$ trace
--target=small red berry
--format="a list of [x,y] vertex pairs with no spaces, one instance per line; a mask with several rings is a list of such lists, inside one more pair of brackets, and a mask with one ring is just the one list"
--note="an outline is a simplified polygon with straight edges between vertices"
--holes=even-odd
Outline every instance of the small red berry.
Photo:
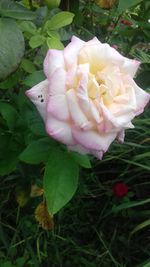
[[125,194],[126,196],[128,192],[128,188],[127,185],[122,182],[119,182],[115,184],[114,185],[112,189],[114,195],[121,198],[125,196]]

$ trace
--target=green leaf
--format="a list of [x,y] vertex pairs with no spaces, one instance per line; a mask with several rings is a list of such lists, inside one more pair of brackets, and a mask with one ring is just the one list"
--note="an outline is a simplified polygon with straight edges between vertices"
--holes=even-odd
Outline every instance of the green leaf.
[[150,226],[150,219],[149,219],[145,221],[136,226],[132,231],[130,235],[130,236],[134,234],[138,231],[139,231],[148,226]]
[[26,79],[25,79],[23,83],[27,86],[31,87],[44,80],[45,79],[45,75],[44,75],[43,71],[36,71],[32,73],[33,74],[28,75]]
[[89,159],[87,155],[82,155],[78,153],[74,152],[70,152],[70,156],[81,166],[85,168],[91,168],[92,167]]
[[35,35],[37,30],[36,26],[33,22],[29,21],[24,21],[20,23],[19,26],[19,27],[22,31],[23,32],[27,32],[33,34],[31,35]]
[[0,161],[0,174],[1,176],[6,175],[12,172],[16,169],[16,167],[18,160],[18,153],[16,152],[9,151],[9,153],[7,153],[7,157],[6,155],[4,159],[4,156]]
[[70,38],[71,40],[71,38],[73,34],[73,32],[69,30],[69,31],[64,28],[61,28],[59,31],[59,39],[62,41],[68,41]]
[[143,205],[149,203],[150,203],[150,198],[148,198],[148,199],[140,201],[130,201],[126,203],[121,204],[117,206],[113,206],[112,211],[114,212],[118,212],[123,210],[124,209],[132,208],[138,206]]
[[12,2],[14,1],[6,0],[0,0],[0,13],[4,18],[4,16],[7,17],[23,20],[31,20],[35,19],[35,14],[31,11],[26,8],[18,3]]
[[4,156],[5,150],[6,152],[6,147],[8,147],[9,142],[10,138],[10,134],[6,134],[6,132],[2,133],[1,131],[0,136],[0,158],[3,158]]
[[36,69],[32,61],[29,60],[25,58],[23,58],[21,64],[21,66],[24,70],[25,71],[28,73],[32,73],[36,71]]
[[150,267],[150,260],[148,260],[146,264],[145,264],[140,267]]
[[118,10],[120,14],[121,13],[134,6],[138,4],[144,0],[119,0]]
[[9,19],[2,19],[1,17],[0,22],[0,71],[0,80],[4,79],[10,74],[15,71],[19,64],[24,53],[24,39],[22,33],[15,22],[13,20]]
[[3,267],[14,267],[14,266],[10,261],[7,261],[3,262]]
[[46,136],[46,134],[45,129],[43,121],[38,112],[39,111],[35,111],[37,112],[37,117],[33,117],[32,120],[30,117],[30,122],[29,127],[32,133],[38,136]]
[[60,12],[52,17],[51,20],[47,21],[46,25],[45,26],[46,29],[51,30],[56,30],[72,23],[74,15],[74,14],[70,12],[69,12],[64,11]]
[[132,160],[131,162],[131,160],[121,159],[121,160],[125,162],[139,167],[147,170],[150,171],[150,166],[147,166],[149,165],[139,163]]
[[141,159],[145,160],[150,158],[150,151],[140,154],[136,155],[134,158],[135,161],[139,160],[143,160]]
[[149,70],[144,70],[142,71],[141,71],[137,77],[136,76],[135,80],[138,85],[139,86],[144,89],[145,89],[149,88],[150,84],[150,77],[149,72],[150,74]]
[[27,258],[21,257],[20,257],[16,259],[16,267],[23,267],[25,265],[26,259]]
[[2,82],[0,82],[0,89],[10,89],[17,85],[20,81],[20,77],[21,77],[20,73],[20,69],[19,69],[14,73],[12,74],[6,79]]
[[44,123],[37,110],[31,103],[24,103],[21,110],[21,116],[24,121],[25,121],[28,126],[28,127],[33,134],[37,136],[46,137],[46,135]]
[[48,37],[47,40],[47,42],[48,48],[52,49],[63,50],[64,48],[63,44],[62,43],[59,39],[53,38]]
[[29,44],[31,48],[35,48],[41,46],[45,41],[45,37],[39,34],[35,35],[30,38]]
[[60,37],[58,32],[53,30],[47,30],[47,33],[51,38],[60,39]]
[[49,159],[46,166],[44,176],[44,190],[48,207],[48,212],[52,215],[56,213],[71,199],[75,192],[77,188],[78,180],[78,174],[79,170],[78,166],[67,153],[62,151],[58,148],[57,149],[53,149],[50,154]]
[[9,129],[12,130],[13,130],[16,124],[16,121],[18,117],[18,114],[14,107],[9,104],[4,102],[0,102],[0,112],[3,118],[6,122]]
[[49,138],[44,138],[34,141],[28,145],[24,151],[20,154],[19,159],[24,162],[31,164],[39,164],[41,162],[45,162],[48,158],[51,148],[52,145],[53,147],[55,143],[56,142]]

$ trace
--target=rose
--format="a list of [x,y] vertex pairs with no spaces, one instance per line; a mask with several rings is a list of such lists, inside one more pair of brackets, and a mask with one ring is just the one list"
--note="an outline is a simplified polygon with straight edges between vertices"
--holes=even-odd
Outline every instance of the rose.
[[36,106],[42,117],[45,123],[47,133],[55,139],[67,145],[68,149],[84,154],[92,154],[101,159],[104,152],[106,152],[111,143],[116,139],[123,142],[125,129],[134,127],[131,121],[135,116],[143,112],[144,108],[149,100],[150,96],[135,84],[133,78],[139,66],[139,61],[129,59],[123,56],[107,44],[103,44],[95,38],[87,42],[85,42],[76,37],[73,37],[70,44],[62,51],[54,50],[49,50],[44,61],[44,72],[47,78],[43,81],[32,88],[26,94]]
[[114,195],[121,198],[127,195],[128,191],[128,189],[127,185],[122,182],[119,182],[117,183],[113,186],[112,191]]

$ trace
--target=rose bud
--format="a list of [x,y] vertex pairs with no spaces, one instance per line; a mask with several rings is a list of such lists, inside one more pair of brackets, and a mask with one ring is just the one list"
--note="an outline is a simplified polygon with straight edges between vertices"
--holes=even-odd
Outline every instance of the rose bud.
[[121,198],[127,195],[128,191],[128,189],[127,185],[122,182],[119,182],[115,184],[112,189],[113,193],[113,195],[114,195]]

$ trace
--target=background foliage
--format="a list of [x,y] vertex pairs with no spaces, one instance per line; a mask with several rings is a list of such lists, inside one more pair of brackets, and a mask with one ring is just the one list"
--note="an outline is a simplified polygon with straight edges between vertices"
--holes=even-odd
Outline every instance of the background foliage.
[[[46,135],[42,121],[37,111],[25,96],[25,91],[45,78],[42,69],[42,63],[48,48],[61,49],[68,43],[73,34],[87,41],[96,35],[103,42],[107,42],[115,47],[127,57],[140,59],[141,66],[135,79],[139,86],[148,91],[150,82],[150,53],[150,4],[148,0],[89,1],[67,0],[23,1],[0,0],[0,140],[0,262],[0,266],[5,267],[60,266],[65,267],[75,266],[90,267],[100,266],[105,267],[150,267],[149,219],[150,213],[149,183],[150,159],[149,140],[150,113],[148,107],[142,116],[134,120],[135,129],[127,130],[125,144],[113,143],[102,161],[66,151],[64,146],[51,139]],[[128,194],[120,199],[112,191],[116,182],[124,182],[128,188]],[[51,216],[58,212],[54,218]],[[68,204],[62,209],[67,202]]]

